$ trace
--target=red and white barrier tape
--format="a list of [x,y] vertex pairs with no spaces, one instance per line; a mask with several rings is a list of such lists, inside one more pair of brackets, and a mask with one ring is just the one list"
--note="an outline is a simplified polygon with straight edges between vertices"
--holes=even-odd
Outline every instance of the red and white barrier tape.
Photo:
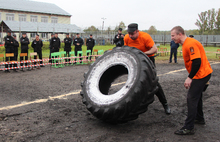
[[[15,69],[28,68],[37,66],[48,65],[62,64],[71,63],[83,62],[87,61],[85,62],[91,62],[91,60],[89,60],[88,59],[84,60],[72,61],[66,62],[50,63],[37,64],[33,65],[21,66],[16,67],[12,67],[0,69],[0,71],[7,70]],[[71,57],[57,58],[45,59],[39,60],[41,59],[27,61],[25,62],[19,62],[7,63],[10,64],[25,63],[30,63],[42,61],[54,60],[55,59],[63,60],[68,59],[72,59],[89,57],[91,56],[82,56],[80,57]],[[94,59],[92,59],[92,61],[94,61],[96,60]],[[0,65],[4,65],[6,64],[2,64]],[[100,56],[102,55],[97,55]]]
[[13,61],[12,63],[10,62],[4,62],[0,63],[0,65],[11,64],[25,63],[29,63],[42,61],[46,61],[60,59],[58,60],[65,59],[74,59],[81,58],[92,57],[94,57],[92,56],[97,57],[102,55],[92,55],[90,56],[73,57],[66,57],[58,58],[54,58],[48,59],[50,58],[46,59],[41,59],[43,60],[39,59],[36,59],[23,61],[18,62],[20,61]]

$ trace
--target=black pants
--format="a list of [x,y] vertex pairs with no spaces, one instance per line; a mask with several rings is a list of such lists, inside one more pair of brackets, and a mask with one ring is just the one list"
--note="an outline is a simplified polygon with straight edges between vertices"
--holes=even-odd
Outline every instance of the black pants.
[[153,57],[149,57],[155,67],[156,67],[155,62],[155,57],[151,56]]
[[[70,50],[63,50],[66,51],[66,57],[70,57],[69,51],[70,52],[72,51]],[[69,62],[70,64],[70,59],[65,59],[65,62]]]
[[194,128],[194,123],[195,119],[200,120],[204,120],[203,109],[202,93],[206,83],[208,82],[211,77],[211,74],[201,79],[193,79],[187,95],[187,100],[188,114],[186,119],[185,122],[184,128],[189,129],[191,129],[190,130]]
[[[28,60],[28,49],[21,49],[21,53],[27,53],[27,56],[25,56],[25,60]],[[20,57],[20,61],[23,60],[23,57]],[[19,64],[22,66],[23,66],[23,63]],[[26,67],[28,63],[25,63],[25,65]]]
[[51,50],[53,49],[50,49],[49,62],[50,64],[51,62],[51,52],[52,54]]
[[[82,51],[82,48],[75,48],[75,56],[78,57],[77,56],[78,51]],[[80,62],[81,64],[82,58],[79,59],[81,60]],[[83,55],[79,54],[80,57]],[[78,59],[76,58],[75,57],[75,61]]]
[[157,85],[159,89],[158,90],[155,94],[158,98],[162,105],[167,105],[167,101],[165,95],[161,86],[158,81],[158,85]]
[[[59,52],[59,49],[50,49],[50,53],[49,58],[50,59],[49,62],[52,63],[51,56],[51,53],[58,52]],[[53,58],[57,58],[57,55],[56,57],[52,57]]]
[[[158,85],[157,85],[159,89],[158,90],[155,94],[158,98],[162,105],[166,105],[167,103],[167,101],[165,95],[161,86],[158,81]],[[155,62],[155,57],[151,56],[153,57],[149,57],[155,67],[156,67]]]
[[[91,51],[90,55],[92,55],[93,47],[86,47],[88,48],[86,49]],[[87,57],[88,55],[89,57],[89,53],[87,53]],[[90,60],[91,60],[92,56],[90,56]],[[86,58],[88,61],[88,57]]]
[[171,64],[172,60],[172,56],[174,53],[174,62],[177,63],[177,49],[171,49],[170,56],[170,60],[169,61]]
[[[17,61],[18,53],[19,52],[14,52],[14,59],[12,60]],[[17,64],[14,64],[14,67],[17,67]]]
[[[8,61],[13,61],[13,57],[6,57],[6,61],[5,59],[6,63]],[[13,53],[13,52],[5,50],[7,51],[4,53]],[[5,68],[8,68],[8,64],[5,64]],[[10,67],[12,67],[12,64],[10,64]]]
[[[38,50],[40,51],[33,51],[38,53],[36,54],[40,57],[38,58],[42,60],[42,51],[43,50]],[[34,56],[34,59],[37,59],[37,56]],[[40,61],[40,64],[44,64],[42,63],[44,62]],[[36,62],[33,63],[36,65]]]

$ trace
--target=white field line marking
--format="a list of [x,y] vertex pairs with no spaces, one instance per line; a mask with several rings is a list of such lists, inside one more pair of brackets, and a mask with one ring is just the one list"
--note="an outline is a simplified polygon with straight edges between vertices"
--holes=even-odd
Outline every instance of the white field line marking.
[[16,108],[32,104],[37,103],[43,103],[49,101],[47,100],[60,99],[64,97],[66,97],[72,95],[79,94],[80,92],[81,91],[76,91],[74,92],[73,92],[66,94],[61,95],[52,97],[48,96],[50,97],[47,99],[41,99],[30,102],[23,102],[20,104],[9,106],[4,107],[0,108],[0,112],[2,110],[7,110]]
[[[61,95],[52,97],[49,96],[48,99],[41,99],[30,102],[23,102],[19,104],[15,105],[8,106],[0,108],[0,112],[2,110],[8,110],[24,106],[36,103],[43,103],[48,101],[49,100],[57,99],[61,99],[68,96],[73,95],[79,94],[81,90],[76,90],[76,91]],[[183,69],[181,69],[168,72],[168,73],[160,74],[157,76],[162,76],[164,75],[171,74],[179,72],[186,70],[185,68]],[[121,82],[121,83],[114,84],[111,86],[116,86],[118,85],[125,84],[125,82]],[[214,62],[209,64],[212,64],[210,65],[216,64],[220,64],[220,62]]]

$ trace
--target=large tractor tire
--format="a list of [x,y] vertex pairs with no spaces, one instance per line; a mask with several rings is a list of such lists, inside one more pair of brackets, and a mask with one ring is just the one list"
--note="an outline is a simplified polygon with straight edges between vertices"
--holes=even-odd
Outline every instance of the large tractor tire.
[[[158,78],[156,74],[156,70],[153,64],[149,58],[141,51],[133,47],[123,46],[125,47],[116,47],[111,51],[106,52],[93,63],[90,67],[89,71],[84,75],[85,79],[82,83],[82,89],[81,93],[83,101],[87,108],[93,115],[99,119],[107,122],[116,123],[125,122],[137,119],[139,114],[146,112],[148,105],[154,101],[154,95],[157,90]],[[116,92],[112,94],[110,93],[110,89],[114,80],[124,75],[127,75],[126,80],[123,86]]]

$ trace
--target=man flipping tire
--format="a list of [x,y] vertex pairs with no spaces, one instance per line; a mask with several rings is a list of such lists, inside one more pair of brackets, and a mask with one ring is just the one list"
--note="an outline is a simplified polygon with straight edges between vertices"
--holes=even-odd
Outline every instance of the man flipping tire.
[[[142,32],[138,30],[138,24],[134,23],[128,25],[128,33],[124,38],[124,45],[127,46],[134,47],[140,50],[146,54],[150,59],[153,63],[155,67],[155,60],[154,55],[157,51],[157,48],[153,40],[150,36],[149,34]],[[171,112],[170,108],[169,107],[164,93],[160,84],[158,82],[158,88],[159,88],[157,92],[155,93],[159,100],[162,104],[164,108],[165,112],[165,113],[169,115]]]

